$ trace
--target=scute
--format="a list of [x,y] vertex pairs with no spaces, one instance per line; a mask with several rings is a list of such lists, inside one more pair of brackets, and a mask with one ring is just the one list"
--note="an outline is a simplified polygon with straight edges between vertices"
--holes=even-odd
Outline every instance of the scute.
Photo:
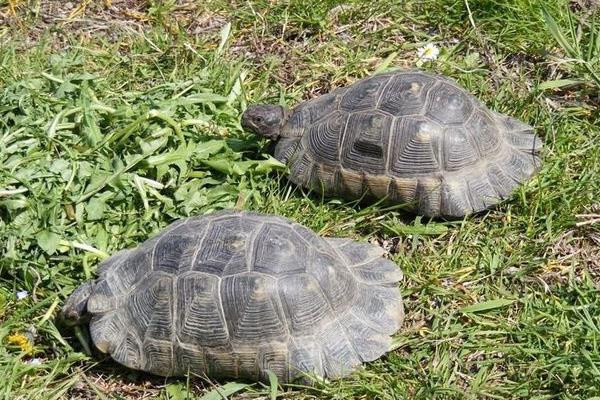
[[474,106],[471,97],[466,92],[447,82],[438,82],[428,93],[426,116],[442,124],[463,124],[470,116]]
[[481,157],[492,157],[498,152],[502,142],[500,135],[499,129],[495,121],[489,113],[481,109],[476,109],[471,117],[465,124],[465,129],[474,145],[478,150]]
[[345,311],[352,303],[356,294],[357,281],[343,265],[338,258],[330,254],[322,253],[316,251],[311,258],[311,263],[308,267],[308,271],[316,280],[334,312],[339,313]]
[[107,280],[102,278],[97,281],[88,300],[87,305],[88,312],[98,314],[111,311],[117,308],[120,304],[122,297],[121,293],[113,291]]
[[145,365],[145,357],[142,343],[136,332],[128,331],[125,335],[125,337],[117,347],[111,352],[111,356],[115,361],[134,369],[143,369]]
[[146,337],[143,343],[143,347],[145,358],[145,364],[142,370],[151,371],[156,374],[163,376],[172,376],[174,372],[174,360],[173,344],[171,341],[161,340],[157,340],[150,337]]
[[308,247],[296,234],[290,227],[277,224],[266,223],[257,234],[255,242],[254,259],[251,265],[252,271],[263,273],[276,277],[293,274],[297,274],[305,271],[305,263],[308,256]]
[[371,109],[375,108],[383,89],[390,79],[390,75],[377,75],[370,78],[363,80],[348,88],[342,98],[340,105],[340,109],[345,111],[352,112]]
[[423,175],[429,173],[439,171],[441,168],[439,157],[439,150],[443,131],[440,125],[424,117],[404,117],[396,120],[391,132],[392,138],[391,142],[392,150],[390,153],[390,174],[397,176],[409,176],[417,174]]
[[319,336],[321,343],[321,347],[324,372],[328,376],[334,378],[346,375],[354,368],[361,363],[360,357],[353,348],[352,344],[348,338],[344,328],[340,323],[335,320],[321,330]]
[[138,332],[140,338],[148,337],[153,339],[170,341],[173,332],[174,324],[174,320],[172,312],[172,305],[174,300],[173,291],[173,283],[172,278],[162,274],[154,273],[137,288],[128,298],[124,306],[123,312],[128,322],[128,326]]
[[223,278],[220,293],[227,324],[228,331],[232,342],[255,345],[271,339],[286,337],[288,333],[286,322],[280,306],[275,279],[264,275],[251,272]]
[[204,346],[224,346],[228,344],[229,338],[219,293],[220,279],[215,275],[193,272],[179,278],[177,282],[177,321],[176,330],[179,342],[197,347]]
[[310,124],[313,124],[319,120],[323,118],[328,118],[334,111],[338,109],[338,104],[340,96],[336,93],[328,93],[310,101],[305,103],[306,108],[310,115]]
[[341,318],[341,323],[348,335],[352,340],[352,346],[362,362],[368,362],[377,359],[383,353],[389,349],[391,344],[391,337],[381,333],[366,324],[352,313],[348,313]]
[[345,89],[338,89],[331,93],[325,94],[304,102],[300,104],[292,110],[291,115],[282,130],[283,136],[290,138],[296,138],[305,135],[308,128],[321,120],[329,118],[334,111],[338,110],[341,96],[345,91]]
[[349,118],[342,143],[342,158],[341,163],[344,168],[355,171],[362,170],[371,174],[380,174],[385,173],[385,169],[388,149],[389,133],[393,118],[378,111],[372,111],[368,112],[360,112],[351,114]]
[[319,284],[314,277],[308,274],[301,274],[297,275],[293,275],[280,279],[278,283],[279,294],[291,334],[298,336],[311,335],[320,326],[335,318],[331,307]]
[[396,117],[424,114],[425,110],[426,96],[430,87],[435,83],[434,78],[421,73],[407,73],[393,76],[391,80],[382,93],[378,107],[381,110],[387,112]]
[[311,126],[303,139],[305,142],[305,147],[308,149],[312,159],[322,163],[329,164],[338,163],[339,159],[340,147],[348,119],[348,114],[337,110],[322,121]]
[[445,171],[458,171],[474,164],[479,160],[478,150],[472,145],[464,128],[460,127],[449,127],[444,130],[444,150],[443,148],[444,159],[443,166]]
[[219,276],[231,275],[247,271],[247,263],[248,251],[250,247],[251,238],[256,228],[256,223],[243,219],[238,216],[227,216],[227,217],[216,219],[212,221],[208,221],[208,226],[207,231],[200,245],[196,247],[192,263],[192,270],[200,272],[210,273]]
[[191,269],[194,255],[201,237],[194,235],[171,234],[160,238],[155,245],[152,252],[152,270],[174,274]]
[[174,356],[175,360],[174,364],[175,368],[174,375],[181,376],[186,376],[192,373],[199,374],[208,372],[208,366],[205,357],[205,352],[204,348],[179,342],[175,347],[174,352]]
[[[152,270],[152,250],[144,246],[139,246],[137,249],[130,250],[125,253],[120,252],[118,257],[114,258],[110,258],[103,263],[104,270],[101,275],[104,279],[108,287],[107,291],[111,293],[109,297],[123,295],[129,293],[134,290],[138,283],[148,275]],[[96,289],[96,296],[102,296],[100,291]]]

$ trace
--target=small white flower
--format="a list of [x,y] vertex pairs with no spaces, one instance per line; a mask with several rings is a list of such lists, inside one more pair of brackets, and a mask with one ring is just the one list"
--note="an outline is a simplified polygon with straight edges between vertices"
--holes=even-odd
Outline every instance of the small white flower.
[[29,293],[27,292],[29,291],[23,290],[16,293],[17,300],[22,300],[28,297]]
[[31,359],[26,361],[25,363],[29,365],[41,365],[43,361],[42,360],[41,358],[33,358]]
[[439,48],[435,45],[431,43],[430,43],[420,48],[417,51],[418,56],[419,60],[426,61],[431,61],[436,60],[440,52]]

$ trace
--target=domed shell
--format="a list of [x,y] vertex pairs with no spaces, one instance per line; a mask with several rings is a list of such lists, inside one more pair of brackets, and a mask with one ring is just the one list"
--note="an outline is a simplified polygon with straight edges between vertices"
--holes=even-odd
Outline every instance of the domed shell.
[[282,132],[282,138],[275,150],[276,157],[290,165],[291,180],[300,185],[326,194],[357,198],[367,195],[394,203],[405,203],[421,215],[458,217],[485,209],[505,198],[524,180],[532,176],[540,166],[538,153],[542,146],[541,140],[533,133],[533,128],[515,119],[492,111],[450,79],[418,71],[396,71],[371,77],[300,104],[293,110]]
[[271,370],[284,382],[307,373],[333,378],[345,375],[363,362],[374,360],[390,349],[390,335],[399,329],[404,314],[397,283],[403,275],[394,263],[383,258],[381,248],[345,239],[323,239],[305,227],[280,217],[250,213],[228,211],[178,221],[150,240],[133,249],[120,252],[104,262],[87,303],[87,311],[92,315],[90,330],[95,346],[125,366],[165,376],[193,374],[238,379],[266,379],[266,370]]

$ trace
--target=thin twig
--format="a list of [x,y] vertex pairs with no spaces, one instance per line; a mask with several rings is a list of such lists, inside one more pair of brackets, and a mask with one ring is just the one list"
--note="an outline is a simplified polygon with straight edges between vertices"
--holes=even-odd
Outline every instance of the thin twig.
[[20,188],[18,189],[8,189],[4,190],[0,189],[0,197],[6,197],[17,194],[21,194],[26,192],[29,190],[26,188]]
[[477,28],[474,21],[472,12],[471,11],[468,0],[464,0],[465,5],[468,13],[468,17],[471,25],[476,32],[477,32]]
[[576,227],[580,227],[585,225],[589,225],[597,223],[600,223],[600,217],[596,218],[579,222],[575,224]]

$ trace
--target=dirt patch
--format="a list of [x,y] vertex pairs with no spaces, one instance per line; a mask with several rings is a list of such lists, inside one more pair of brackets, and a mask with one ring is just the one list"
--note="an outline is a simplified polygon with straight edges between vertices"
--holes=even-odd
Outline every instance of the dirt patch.
[[87,374],[86,377],[72,387],[69,391],[68,395],[70,399],[91,399],[98,398],[98,392],[112,397],[126,399],[145,399],[156,398],[160,393],[164,385],[159,385],[150,381],[130,382],[126,382],[108,375],[96,374]]
[[569,3],[570,9],[575,12],[592,13],[600,9],[600,0],[571,0]]
[[69,38],[94,39],[101,39],[114,42],[129,34],[140,34],[150,29],[153,25],[163,25],[165,29],[174,33],[184,31],[191,35],[201,35],[220,30],[227,22],[226,18],[203,9],[198,3],[178,1],[164,9],[152,7],[144,0],[106,0],[99,2],[93,2],[89,0],[71,1],[46,0],[41,2],[38,9],[33,9],[25,3],[15,7],[7,6],[0,10],[0,25],[8,26],[13,34],[12,39],[23,38],[24,44],[34,44],[47,32],[51,32],[58,46]]
[[581,279],[586,272],[595,283],[596,287],[600,290],[600,215],[593,210],[599,211],[600,206],[596,205],[589,213],[581,214],[577,216],[579,220],[575,228],[568,231],[561,235],[554,245],[549,248],[548,255],[550,259],[546,266],[541,278],[545,282],[566,283],[570,274],[574,272],[577,277]]

